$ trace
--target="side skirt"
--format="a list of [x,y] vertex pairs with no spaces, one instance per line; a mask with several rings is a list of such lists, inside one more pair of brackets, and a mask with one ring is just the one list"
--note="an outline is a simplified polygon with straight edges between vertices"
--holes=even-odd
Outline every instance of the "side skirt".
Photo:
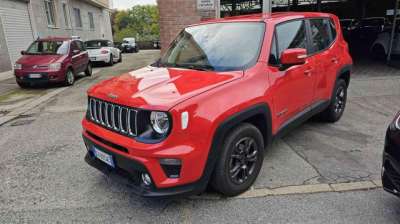
[[329,106],[330,102],[329,100],[322,100],[320,101],[315,103],[296,115],[292,118],[285,122],[282,126],[274,136],[273,139],[278,139],[284,136],[289,133],[289,132],[303,123],[315,115],[323,111]]

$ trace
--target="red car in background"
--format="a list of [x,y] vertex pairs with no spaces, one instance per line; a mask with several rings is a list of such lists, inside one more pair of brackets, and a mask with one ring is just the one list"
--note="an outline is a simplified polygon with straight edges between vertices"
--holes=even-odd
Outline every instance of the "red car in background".
[[14,64],[14,73],[18,84],[22,89],[36,84],[49,83],[63,83],[66,85],[73,85],[76,77],[79,73],[84,72],[89,77],[92,73],[92,68],[90,63],[88,54],[82,41],[69,38],[50,38],[38,39],[31,44],[26,51],[21,51],[22,57]]

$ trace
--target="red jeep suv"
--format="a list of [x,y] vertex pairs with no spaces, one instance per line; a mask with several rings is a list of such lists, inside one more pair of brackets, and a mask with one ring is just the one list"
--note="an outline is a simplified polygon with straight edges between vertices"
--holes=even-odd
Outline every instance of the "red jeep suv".
[[14,64],[14,71],[17,83],[21,88],[25,88],[35,84],[52,82],[53,83],[63,83],[66,85],[73,85],[77,74],[84,72],[89,77],[92,73],[92,68],[90,63],[88,54],[82,41],[69,38],[51,37],[48,38],[38,39],[31,44],[26,51],[22,51],[22,57]]
[[352,63],[347,44],[344,40],[338,18],[334,15],[322,13],[274,13],[235,17],[210,21],[185,28],[157,63],[102,82],[88,89],[88,110],[83,122],[83,138],[87,149],[86,162],[107,174],[114,173],[120,174],[132,180],[134,191],[143,196],[152,197],[201,193],[209,184],[224,195],[233,196],[246,191],[255,181],[261,169],[264,151],[272,141],[313,116],[317,116],[326,122],[336,122],[344,113]]

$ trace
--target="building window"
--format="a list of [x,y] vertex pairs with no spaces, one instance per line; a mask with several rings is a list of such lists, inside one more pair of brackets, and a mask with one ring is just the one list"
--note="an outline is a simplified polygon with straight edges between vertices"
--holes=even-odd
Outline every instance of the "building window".
[[45,6],[45,11],[47,19],[48,25],[51,26],[56,26],[55,19],[55,12],[54,1],[52,0],[44,0]]
[[62,6],[64,17],[65,26],[68,28],[70,28],[69,12],[69,11],[68,7],[66,3],[63,3]]
[[76,8],[73,9],[74,13],[75,21],[75,26],[79,28],[82,28],[82,21],[80,9]]
[[90,29],[94,30],[95,28],[94,21],[94,17],[92,12],[88,12],[89,23],[90,25]]

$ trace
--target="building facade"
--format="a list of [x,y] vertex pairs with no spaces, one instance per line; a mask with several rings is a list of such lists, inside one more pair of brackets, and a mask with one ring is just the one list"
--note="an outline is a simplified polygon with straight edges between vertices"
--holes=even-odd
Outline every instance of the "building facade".
[[20,56],[20,51],[26,49],[33,40],[40,37],[57,36],[65,37],[78,36],[83,40],[94,39],[112,39],[112,34],[110,16],[110,7],[109,0],[0,0],[0,72],[11,70],[14,63]]
[[253,8],[255,12],[270,12],[272,4],[276,4],[270,0],[248,0],[244,1],[238,0],[169,0],[157,0],[160,16],[160,38],[162,50],[165,50],[177,35],[179,31],[188,25],[197,23],[205,20],[217,18],[222,16],[226,16],[230,9],[232,11],[232,2],[237,2],[233,6],[241,7],[241,2],[245,2],[246,5],[242,5],[247,8]]

